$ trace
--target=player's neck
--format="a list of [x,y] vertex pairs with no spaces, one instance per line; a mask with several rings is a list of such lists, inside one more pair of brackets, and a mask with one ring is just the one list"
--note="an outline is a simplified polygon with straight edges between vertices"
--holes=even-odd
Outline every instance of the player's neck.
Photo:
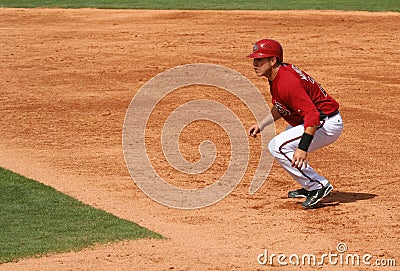
[[275,78],[278,72],[281,65],[279,65],[277,66],[272,68],[270,76],[268,76],[268,79],[272,82]]

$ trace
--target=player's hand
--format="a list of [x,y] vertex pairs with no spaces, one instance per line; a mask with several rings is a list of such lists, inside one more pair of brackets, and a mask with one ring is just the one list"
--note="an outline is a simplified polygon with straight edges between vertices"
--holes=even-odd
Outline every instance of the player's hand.
[[299,169],[306,168],[308,163],[307,160],[308,153],[306,151],[299,149],[297,149],[294,154],[293,157],[292,163],[292,167],[295,167]]
[[257,124],[253,124],[248,130],[248,135],[254,137],[254,138],[257,137],[257,134],[260,133],[260,129],[258,125]]

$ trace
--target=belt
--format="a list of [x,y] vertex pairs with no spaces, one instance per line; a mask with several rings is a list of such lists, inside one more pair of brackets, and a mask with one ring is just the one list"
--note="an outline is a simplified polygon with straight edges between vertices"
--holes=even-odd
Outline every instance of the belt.
[[328,118],[330,118],[339,114],[339,110],[337,110],[327,115]]
[[329,114],[326,114],[321,111],[320,112],[320,119],[321,121],[327,119],[325,118],[330,118],[335,116],[339,114],[339,110],[335,110],[335,111]]

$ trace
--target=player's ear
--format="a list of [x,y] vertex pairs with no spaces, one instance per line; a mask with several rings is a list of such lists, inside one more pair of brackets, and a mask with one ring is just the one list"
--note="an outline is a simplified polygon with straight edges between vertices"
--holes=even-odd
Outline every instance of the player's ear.
[[274,66],[278,64],[278,58],[274,56],[273,56],[271,60],[271,62],[272,60],[271,65]]

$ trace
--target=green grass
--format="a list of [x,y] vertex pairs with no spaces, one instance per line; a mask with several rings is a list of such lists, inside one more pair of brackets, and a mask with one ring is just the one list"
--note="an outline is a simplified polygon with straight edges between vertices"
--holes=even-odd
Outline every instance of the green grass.
[[50,7],[73,8],[82,8],[86,7],[103,8],[142,9],[204,9],[208,10],[212,9],[219,10],[287,10],[349,10],[376,11],[400,11],[400,0],[355,0],[351,1],[347,0],[253,0],[221,0],[217,1],[213,0],[153,0],[146,1],[142,0],[89,0],[85,1],[79,0],[64,0],[60,1],[54,0],[0,0],[0,7]]
[[84,204],[47,186],[4,169],[0,167],[0,263],[15,261],[19,259],[41,255],[48,253],[75,251],[95,244],[142,238],[162,238],[161,236],[131,222],[117,217],[111,214]]

